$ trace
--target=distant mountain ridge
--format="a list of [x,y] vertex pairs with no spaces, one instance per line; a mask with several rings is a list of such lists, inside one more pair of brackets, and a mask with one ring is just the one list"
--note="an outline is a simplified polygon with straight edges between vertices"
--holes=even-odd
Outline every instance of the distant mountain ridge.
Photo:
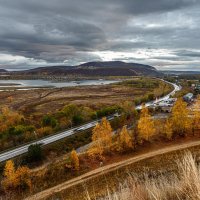
[[163,74],[174,75],[187,75],[200,74],[200,70],[198,71],[176,71],[178,70],[170,71],[171,70],[166,71],[162,70],[164,71],[159,71],[163,73]]
[[120,61],[108,61],[106,62],[89,62],[85,63],[75,66],[61,66],[41,67],[22,71],[14,72],[12,73],[27,75],[58,75],[60,76],[65,75],[96,76],[136,76],[140,75],[157,76],[162,74],[161,72],[157,71],[154,67],[147,65],[135,63],[128,63]]
[[107,61],[103,62],[89,62],[78,65],[78,67],[87,67],[91,66],[98,67],[132,67],[130,66],[138,67],[136,66],[148,68],[155,70],[157,70],[154,67],[147,65],[135,63],[128,63],[120,61]]
[[3,73],[8,71],[4,69],[0,69],[0,73]]

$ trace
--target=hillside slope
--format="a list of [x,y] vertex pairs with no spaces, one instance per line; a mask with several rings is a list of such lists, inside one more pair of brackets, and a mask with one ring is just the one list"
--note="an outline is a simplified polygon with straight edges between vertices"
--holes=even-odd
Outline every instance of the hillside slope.
[[4,69],[0,69],[0,73],[4,73],[8,71]]
[[109,173],[111,173],[120,169],[128,167],[128,166],[138,162],[144,160],[155,157],[156,156],[162,155],[174,152],[188,149],[194,147],[196,147],[200,145],[200,141],[189,141],[189,142],[171,145],[172,146],[163,147],[163,148],[139,155],[116,163],[111,164],[101,167],[89,172],[75,178],[67,181],[56,186],[45,190],[34,195],[26,198],[25,200],[36,200],[34,199],[40,200],[49,199],[54,196],[54,195],[64,191],[75,186],[82,185],[86,186],[87,182],[88,181],[93,179],[96,177],[103,175],[105,176]]

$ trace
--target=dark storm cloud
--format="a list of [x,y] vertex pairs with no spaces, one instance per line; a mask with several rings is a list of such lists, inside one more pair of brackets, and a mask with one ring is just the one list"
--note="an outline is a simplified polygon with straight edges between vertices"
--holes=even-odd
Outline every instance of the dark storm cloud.
[[[37,0],[0,0],[0,67],[12,66],[14,67],[28,67],[59,64],[77,64],[83,62],[94,60],[112,60],[138,61],[156,65],[161,63],[166,64],[166,60],[174,64],[182,60],[188,65],[195,59],[196,64],[199,57],[199,45],[200,41],[199,34],[199,27],[200,19],[199,15],[200,5],[200,0],[127,0],[123,1],[119,0],[52,0],[45,1]],[[158,51],[162,48],[162,52]]]

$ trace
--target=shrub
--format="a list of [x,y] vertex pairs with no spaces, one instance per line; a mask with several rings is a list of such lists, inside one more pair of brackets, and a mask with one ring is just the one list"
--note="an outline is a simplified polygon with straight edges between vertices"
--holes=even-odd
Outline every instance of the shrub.
[[52,127],[43,127],[37,130],[37,134],[40,136],[44,136],[49,135],[53,133],[53,131]]
[[41,146],[41,144],[32,144],[34,145],[30,145],[28,149],[27,160],[30,162],[34,162],[42,160],[43,156]]
[[47,115],[43,117],[42,121],[42,125],[45,126],[52,126],[50,127],[55,128],[57,125],[57,120],[52,116]]
[[155,99],[154,93],[153,95],[152,93],[148,95],[148,100],[151,101]]
[[119,107],[117,106],[110,106],[108,107],[102,108],[102,109],[97,111],[96,113],[99,119],[100,118],[114,113],[118,110],[119,110]]
[[11,136],[18,136],[23,134],[27,132],[32,132],[36,129],[34,128],[36,127],[32,126],[18,125],[14,127],[10,127],[8,130],[8,134]]
[[84,121],[81,115],[77,115],[73,116],[73,119],[72,120],[74,125],[76,125],[80,124]]

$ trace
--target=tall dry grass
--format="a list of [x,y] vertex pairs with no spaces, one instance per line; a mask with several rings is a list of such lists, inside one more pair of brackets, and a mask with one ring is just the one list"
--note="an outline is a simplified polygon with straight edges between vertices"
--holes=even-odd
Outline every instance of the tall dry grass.
[[[142,178],[136,175],[130,174],[129,178],[124,181],[124,182],[119,184],[119,188],[115,191],[108,190],[105,197],[97,198],[99,200],[200,200],[200,166],[197,165],[194,157],[191,152],[186,152],[182,159],[177,161],[177,168],[178,174],[174,172],[170,174],[163,174],[158,172],[151,176],[147,173],[142,175]],[[86,200],[91,200],[88,193],[87,195]]]

